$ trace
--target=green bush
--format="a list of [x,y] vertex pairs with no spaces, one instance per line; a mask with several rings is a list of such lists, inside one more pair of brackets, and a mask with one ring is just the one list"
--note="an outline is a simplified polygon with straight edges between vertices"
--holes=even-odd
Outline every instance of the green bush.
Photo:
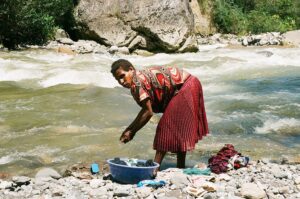
[[295,20],[294,20],[290,18],[283,19],[278,15],[271,15],[267,13],[263,12],[256,11],[252,11],[248,16],[249,22],[249,31],[253,33],[270,32],[276,31],[277,32],[283,32],[295,29]]
[[66,24],[64,15],[70,13],[73,8],[73,4],[72,0],[13,0],[1,0],[0,7],[0,42],[6,47],[13,49],[19,45],[30,44],[41,44],[45,43],[48,39],[52,37],[55,29],[58,26],[62,26]]
[[284,32],[295,29],[300,28],[299,16],[300,12],[300,2],[293,0],[274,0],[270,1],[262,0],[215,0],[213,16],[214,16],[214,22],[216,26],[220,32],[229,33],[241,34],[250,33],[257,33],[268,32],[273,31]]
[[215,3],[213,15],[214,17],[214,21],[216,25],[220,32],[226,33],[230,33],[239,34],[243,33],[247,30],[248,22],[246,16],[238,6],[227,2],[223,0],[217,0]]

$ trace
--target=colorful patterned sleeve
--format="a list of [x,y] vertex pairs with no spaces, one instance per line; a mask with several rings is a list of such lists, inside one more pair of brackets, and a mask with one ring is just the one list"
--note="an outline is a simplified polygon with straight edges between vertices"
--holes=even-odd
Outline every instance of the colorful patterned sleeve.
[[141,105],[141,102],[146,99],[149,98],[150,98],[150,96],[148,92],[143,88],[140,86],[135,86],[131,88],[131,93],[135,101],[140,105]]
[[150,96],[148,92],[143,88],[140,86],[139,89],[139,102],[141,102],[147,98],[151,97]]

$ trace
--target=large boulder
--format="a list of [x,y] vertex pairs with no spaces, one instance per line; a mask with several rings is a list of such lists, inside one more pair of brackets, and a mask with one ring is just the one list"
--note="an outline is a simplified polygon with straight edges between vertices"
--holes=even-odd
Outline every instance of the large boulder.
[[[204,1],[194,0],[190,0],[190,5],[192,12],[194,16],[194,32],[201,35],[206,36],[213,34],[217,32],[215,27],[213,26],[211,16],[212,9],[213,7],[211,1]],[[202,4],[199,4],[199,2],[202,2]]]
[[284,39],[284,43],[289,44],[287,45],[300,46],[300,30],[295,30],[293,31],[289,31],[283,34]]
[[[120,47],[125,46],[130,47],[133,51],[138,44],[138,49],[143,49],[151,51],[157,51],[174,52],[181,48],[189,37],[193,34],[194,28],[194,17],[188,0],[112,0],[108,1],[102,0],[80,0],[77,6],[76,6],[74,15],[78,25],[77,29],[82,39],[92,39],[107,46],[116,46]],[[138,37],[135,41],[134,39]]]

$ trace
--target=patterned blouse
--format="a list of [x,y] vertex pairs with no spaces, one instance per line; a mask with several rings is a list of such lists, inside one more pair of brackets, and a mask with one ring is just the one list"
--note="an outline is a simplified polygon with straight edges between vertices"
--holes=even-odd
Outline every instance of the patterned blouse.
[[136,71],[133,78],[133,82],[131,88],[131,93],[136,102],[141,106],[141,102],[147,98],[151,98],[150,99],[152,106],[153,112],[157,113],[159,112],[163,112],[171,99],[175,95],[176,95],[181,86],[186,80],[190,75],[189,73],[181,69],[174,67],[168,67],[156,66],[154,67],[149,67],[145,69],[140,71]]

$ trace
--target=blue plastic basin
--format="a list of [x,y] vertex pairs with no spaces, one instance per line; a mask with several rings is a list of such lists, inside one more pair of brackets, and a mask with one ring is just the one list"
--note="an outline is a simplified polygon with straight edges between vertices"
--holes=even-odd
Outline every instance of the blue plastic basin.
[[[114,159],[110,159],[106,161],[109,165],[111,174],[114,180],[121,183],[128,184],[135,184],[143,180],[152,179],[153,179],[153,173],[155,169],[159,167],[159,164],[155,162],[154,161],[155,166],[145,167],[138,167],[132,166],[132,167],[125,165],[121,165],[110,162]],[[142,162],[146,162],[146,160],[138,160]]]

